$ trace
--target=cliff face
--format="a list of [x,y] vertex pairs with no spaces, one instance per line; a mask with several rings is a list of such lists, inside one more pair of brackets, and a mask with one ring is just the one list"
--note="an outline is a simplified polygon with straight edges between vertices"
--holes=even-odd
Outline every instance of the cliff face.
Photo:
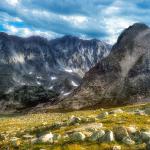
[[61,107],[69,107],[73,109],[80,109],[86,107],[97,105],[103,106],[120,105],[139,102],[146,101],[150,101],[149,96],[150,98],[150,38],[150,28],[145,25],[140,23],[136,23],[125,30],[122,33],[119,37],[117,43],[113,47],[108,57],[103,59],[91,69],[86,74],[80,86],[74,92],[71,96],[64,100],[60,103]]
[[[34,105],[47,101],[54,101],[53,97],[49,96],[49,91],[53,92],[56,97],[59,95],[62,97],[66,96],[75,88],[80,84],[82,78],[86,71],[87,71],[110,52],[111,46],[105,43],[98,40],[83,40],[76,37],[70,36],[66,36],[49,41],[44,38],[35,36],[27,38],[23,38],[15,36],[8,35],[5,33],[0,33],[0,108],[4,108],[4,104],[9,110],[11,104],[15,109],[15,103],[19,108],[22,102],[29,100],[25,98],[29,93],[31,101],[35,101]],[[35,92],[41,90],[43,88],[42,96],[37,94],[39,92]],[[28,90],[23,90],[25,86]],[[14,99],[12,95],[17,95]],[[32,97],[34,94],[34,91],[36,95]]]
[[93,66],[100,60],[108,54],[110,50],[110,45],[100,41],[96,40],[83,40],[76,37],[70,36],[64,36],[64,37],[48,41],[48,40],[41,37],[36,37],[22,38],[14,36],[7,35],[6,33],[0,33],[0,92],[7,92],[12,91],[14,87],[25,85],[32,86],[44,86],[45,88],[53,90],[63,95],[69,92],[74,88],[79,85],[84,74],[87,71]]

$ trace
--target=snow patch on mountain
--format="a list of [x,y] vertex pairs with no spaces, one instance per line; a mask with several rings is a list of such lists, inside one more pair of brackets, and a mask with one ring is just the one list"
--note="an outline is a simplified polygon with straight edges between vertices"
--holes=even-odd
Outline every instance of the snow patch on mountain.
[[79,85],[74,81],[71,81],[71,84],[76,87]]

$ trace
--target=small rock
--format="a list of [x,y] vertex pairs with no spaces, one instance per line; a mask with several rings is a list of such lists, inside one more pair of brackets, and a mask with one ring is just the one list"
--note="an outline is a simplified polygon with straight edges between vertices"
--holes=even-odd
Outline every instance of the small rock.
[[100,119],[101,119],[106,117],[110,114],[107,112],[103,112],[96,117]]
[[115,139],[119,141],[121,141],[124,137],[128,137],[129,135],[126,128],[122,126],[117,126],[119,127],[115,127],[113,130],[115,135]]
[[112,150],[121,150],[121,146],[117,145],[114,145],[112,148]]
[[148,132],[144,131],[146,132],[141,132],[141,136],[142,140],[146,142],[150,140],[150,131]]
[[46,142],[53,143],[53,134],[51,132],[48,134],[46,134],[40,137],[39,140],[42,142]]
[[115,140],[113,132],[111,130],[107,130],[105,133],[105,135],[103,137],[102,141],[107,142],[111,142]]
[[89,139],[89,141],[98,141],[104,136],[105,132],[104,130],[101,130],[94,132]]
[[122,141],[124,143],[128,145],[132,145],[136,143],[129,137],[124,137]]
[[79,141],[84,141],[86,137],[85,136],[82,132],[74,132],[74,133],[70,135],[70,137],[72,141],[76,141],[81,142]]

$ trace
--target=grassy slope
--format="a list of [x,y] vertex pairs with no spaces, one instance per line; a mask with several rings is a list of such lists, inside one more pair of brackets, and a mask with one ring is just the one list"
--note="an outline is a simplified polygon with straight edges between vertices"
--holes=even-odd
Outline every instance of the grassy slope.
[[[8,137],[12,137],[15,136],[19,137],[22,134],[28,133],[33,134],[42,133],[46,131],[49,131],[49,126],[53,123],[58,121],[62,121],[69,118],[71,115],[87,117],[88,116],[95,116],[103,111],[109,111],[113,109],[114,108],[106,110],[108,109],[100,110],[102,109],[90,110],[76,111],[72,112],[62,113],[51,112],[47,113],[32,114],[20,115],[1,115],[0,118],[0,133],[8,134]],[[86,143],[86,142],[81,144],[79,143],[72,144],[70,143],[61,145],[57,145],[53,146],[49,144],[38,144],[32,145],[28,143],[30,142],[21,141],[21,143],[19,147],[19,150],[21,150],[25,149],[25,150],[29,149],[37,150],[41,148],[45,148],[47,150],[100,150],[107,149],[109,150],[111,146],[115,144],[116,143],[110,143],[112,144],[106,143],[101,144],[97,143]],[[131,114],[129,114],[125,112],[125,113],[117,115],[116,117],[110,115],[105,119],[103,119],[97,122],[102,122],[104,127],[111,129],[115,126],[120,125],[126,125],[124,126],[134,125],[140,129],[146,129],[150,128],[150,117],[148,116],[143,116]],[[8,138],[8,140],[0,141],[0,149],[6,149],[6,147],[11,147],[12,150],[17,148],[13,147]],[[144,145],[140,145],[128,146],[122,145],[120,142],[120,146],[121,144],[123,150],[127,150],[144,149]],[[122,107],[122,109],[127,111],[134,110],[138,108],[144,108],[144,107],[149,105],[150,107],[150,104],[142,104],[144,105],[128,106]],[[59,130],[55,130],[51,132],[56,132],[61,134],[62,133],[71,129],[76,128],[76,126],[68,126],[70,127],[63,128]]]

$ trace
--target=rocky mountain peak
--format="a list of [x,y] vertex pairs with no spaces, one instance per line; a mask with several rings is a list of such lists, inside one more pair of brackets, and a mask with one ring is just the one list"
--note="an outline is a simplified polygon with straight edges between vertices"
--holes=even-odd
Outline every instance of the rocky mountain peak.
[[33,36],[26,38],[22,38],[17,36],[9,35],[5,33],[0,33],[0,73],[1,71],[0,78],[0,92],[8,94],[13,92],[17,87],[17,89],[27,85],[30,90],[30,86],[34,87],[38,86],[42,86],[46,90],[51,90],[63,96],[67,96],[70,92],[80,84],[81,80],[85,73],[87,71],[97,63],[101,59],[109,54],[111,46],[105,43],[98,40],[94,42],[91,40],[84,40],[77,37],[72,36],[68,35],[61,38],[54,39],[52,40],[48,40],[42,37],[38,36]]
[[116,49],[122,49],[126,47],[129,49],[131,49],[132,45],[134,42],[136,37],[143,32],[150,29],[149,28],[147,25],[146,25],[142,23],[136,23],[130,26],[122,32],[118,38],[117,43],[113,46],[115,50]]
[[83,81],[80,86],[76,89],[72,95],[60,103],[64,107],[68,105],[74,109],[80,109],[86,107],[98,105],[104,107],[104,106],[121,105],[134,103],[146,101],[149,101],[150,93],[150,75],[149,77],[150,69],[150,31],[149,27],[145,25],[140,23],[136,23],[123,31],[119,37],[116,44],[112,48],[111,52],[108,56],[104,58],[91,69],[87,72],[83,79]]

